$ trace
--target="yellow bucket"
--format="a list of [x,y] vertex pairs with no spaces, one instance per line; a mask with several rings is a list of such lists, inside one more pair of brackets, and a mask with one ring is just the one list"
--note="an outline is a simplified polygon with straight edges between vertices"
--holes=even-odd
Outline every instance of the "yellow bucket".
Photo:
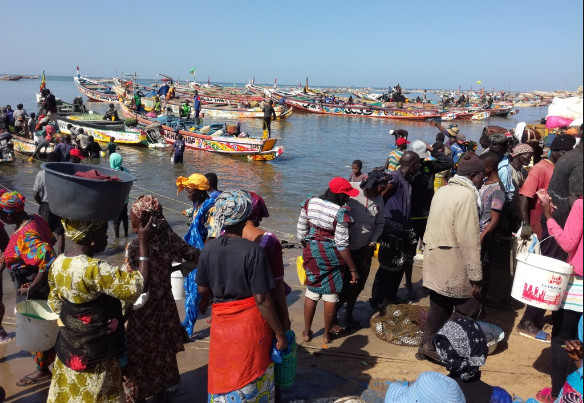
[[434,184],[434,190],[437,191],[438,189],[446,184],[444,174],[442,174],[439,173],[435,175]]

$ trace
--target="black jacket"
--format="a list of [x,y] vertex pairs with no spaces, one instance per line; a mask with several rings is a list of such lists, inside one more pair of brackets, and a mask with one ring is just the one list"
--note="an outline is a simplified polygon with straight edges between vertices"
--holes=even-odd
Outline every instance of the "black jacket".
[[433,150],[430,155],[435,159],[431,161],[422,161],[419,172],[412,178],[411,213],[411,217],[428,217],[431,203],[434,193],[434,178],[435,174],[452,168],[453,162],[451,158],[437,150]]

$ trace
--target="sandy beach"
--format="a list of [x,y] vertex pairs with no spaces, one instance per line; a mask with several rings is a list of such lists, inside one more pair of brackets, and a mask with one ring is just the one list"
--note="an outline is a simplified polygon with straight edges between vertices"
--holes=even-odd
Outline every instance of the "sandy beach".
[[[310,343],[304,343],[299,336],[303,327],[304,287],[299,284],[295,268],[295,259],[300,253],[300,249],[285,249],[284,260],[286,265],[285,278],[293,290],[287,297],[292,323],[292,328],[297,335],[298,349],[298,363],[295,385],[283,389],[283,397],[285,402],[326,402],[349,396],[358,396],[365,402],[381,402],[388,381],[403,380],[414,380],[420,372],[432,370],[445,373],[445,369],[428,361],[417,361],[414,356],[416,348],[393,345],[379,339],[368,326],[369,309],[366,302],[370,295],[372,282],[379,263],[374,258],[372,269],[367,285],[356,306],[355,315],[364,327],[360,330],[341,336],[326,346],[322,346],[322,304],[318,305],[313,326],[314,338]],[[522,313],[523,308],[514,311],[498,310],[491,307],[483,320],[500,326],[506,333],[504,340],[482,369],[483,379],[488,383],[505,388],[508,392],[524,399],[534,396],[537,391],[550,383],[549,372],[550,350],[549,345],[531,340],[519,335],[514,328]],[[171,402],[206,402],[207,365],[209,341],[209,328],[208,315],[199,316],[195,329],[196,333],[194,341],[185,345],[185,351],[178,354],[178,358],[181,380],[180,388],[172,395]],[[18,379],[33,370],[34,364],[29,354],[17,348],[13,339],[8,345],[0,346],[0,357],[5,357],[0,364],[0,384],[7,392],[6,402],[36,403],[46,401],[49,382],[24,388],[14,386]],[[15,329],[14,313],[14,288],[6,270],[3,274],[5,314],[3,325],[14,336]],[[421,286],[422,269],[419,260],[414,267],[413,279],[416,294],[419,299],[416,304],[428,305],[428,300]],[[184,311],[183,301],[176,301],[182,319]],[[405,292],[401,287],[399,296]]]

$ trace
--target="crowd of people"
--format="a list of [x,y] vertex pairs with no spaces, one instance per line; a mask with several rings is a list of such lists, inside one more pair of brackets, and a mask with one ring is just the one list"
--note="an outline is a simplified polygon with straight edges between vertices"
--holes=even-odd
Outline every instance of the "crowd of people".
[[[408,303],[421,297],[424,290],[413,288],[412,273],[415,254],[423,253],[423,288],[429,295],[430,305],[416,359],[442,362],[450,374],[422,373],[412,385],[391,384],[385,401],[512,402],[506,390],[483,382],[480,369],[488,358],[486,336],[474,320],[487,315],[487,306],[512,308],[510,296],[513,269],[511,257],[518,239],[540,240],[542,255],[569,262],[574,268],[560,309],[552,314],[553,329],[551,336],[542,331],[544,310],[528,306],[517,328],[521,335],[551,343],[551,386],[537,393],[541,402],[566,401],[582,395],[582,170],[583,144],[579,142],[582,132],[558,135],[551,141],[548,154],[527,171],[537,148],[510,135],[485,133],[482,152],[454,125],[444,128],[439,125],[435,144],[409,140],[406,129],[392,131],[396,146],[383,166],[362,173],[363,162],[354,160],[350,178],[333,177],[319,195],[302,202],[296,228],[306,275],[302,340],[308,343],[313,337],[313,321],[318,301],[324,300],[324,344],[363,324],[353,316],[354,307],[367,282],[377,244],[379,266],[373,282],[369,304],[371,315],[381,315],[389,305]],[[153,196],[143,195],[130,205],[127,199],[114,223],[114,235],[119,238],[121,225],[127,237],[128,225],[139,236],[127,245],[124,265],[117,268],[94,256],[107,248],[108,223],[57,218],[49,209],[43,170],[35,179],[34,196],[39,204],[39,216],[25,212],[25,199],[19,192],[4,192],[0,197],[0,221],[16,228],[11,236],[0,227],[1,270],[8,268],[17,291],[17,303],[28,296],[47,301],[62,322],[56,346],[48,351],[32,353],[37,369],[18,381],[18,387],[50,380],[49,401],[116,401],[141,402],[150,397],[165,402],[167,390],[177,387],[180,379],[176,355],[193,334],[198,315],[211,309],[208,378],[208,402],[282,401],[270,354],[273,339],[278,350],[287,351],[291,326],[286,299],[282,245],[274,234],[259,227],[269,213],[262,196],[247,190],[219,191],[217,175],[197,173],[176,179],[177,193],[184,190],[193,207],[185,211],[190,226],[184,237],[177,235],[165,220],[161,203]],[[181,324],[170,286],[171,262],[185,260],[185,319]],[[66,140],[59,150],[49,154],[51,162],[83,157]],[[111,169],[125,170],[122,155],[109,146]],[[398,297],[399,286],[405,277],[405,299]],[[581,370],[566,377],[572,367],[571,357]],[[10,338],[0,327],[0,342]]]

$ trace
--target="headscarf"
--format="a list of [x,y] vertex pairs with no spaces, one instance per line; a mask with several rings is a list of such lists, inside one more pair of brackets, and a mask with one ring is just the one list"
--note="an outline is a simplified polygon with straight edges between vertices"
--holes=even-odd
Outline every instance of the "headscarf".
[[123,158],[121,154],[117,153],[112,153],[109,158],[110,168],[113,169],[120,170],[122,167],[123,162]]
[[10,213],[23,212],[25,208],[25,204],[26,198],[22,195],[15,191],[7,192],[3,193],[0,197],[0,210],[6,213]]
[[148,195],[140,195],[137,199],[133,204],[131,208],[131,212],[139,219],[141,219],[145,212],[148,217],[152,216],[156,218],[163,218],[163,210],[162,206],[154,196]]
[[179,176],[176,181],[176,184],[178,188],[177,193],[178,194],[185,188],[197,189],[205,191],[209,189],[209,184],[208,180],[205,176],[201,174],[196,173],[191,175],[187,178],[182,176]]
[[260,221],[264,218],[269,217],[269,213],[265,202],[262,197],[253,192],[248,192],[251,197],[252,205],[250,213],[248,217],[248,220],[256,221]]
[[480,326],[471,319],[465,318],[463,319],[449,320],[438,332],[433,340],[437,352],[445,366],[454,377],[459,377],[463,380],[469,380],[480,373],[479,367],[484,365],[488,351],[486,338]]
[[512,157],[515,157],[521,154],[528,153],[532,153],[534,152],[533,148],[529,145],[524,143],[520,143],[514,147],[511,154]]
[[214,221],[215,229],[214,233],[219,234],[224,226],[231,226],[240,223],[248,218],[252,207],[252,199],[250,193],[240,190],[223,191],[215,201]]
[[360,185],[361,189],[370,189],[384,182],[389,182],[390,176],[386,174],[383,167],[377,167],[367,174],[367,178],[362,181]]
[[83,221],[81,220],[63,219],[61,221],[65,230],[65,236],[73,242],[77,242],[82,240],[88,235],[101,227],[105,222]]
[[465,147],[466,145],[467,150],[474,151],[478,148],[478,146],[476,142],[472,141],[468,141],[464,142]]

